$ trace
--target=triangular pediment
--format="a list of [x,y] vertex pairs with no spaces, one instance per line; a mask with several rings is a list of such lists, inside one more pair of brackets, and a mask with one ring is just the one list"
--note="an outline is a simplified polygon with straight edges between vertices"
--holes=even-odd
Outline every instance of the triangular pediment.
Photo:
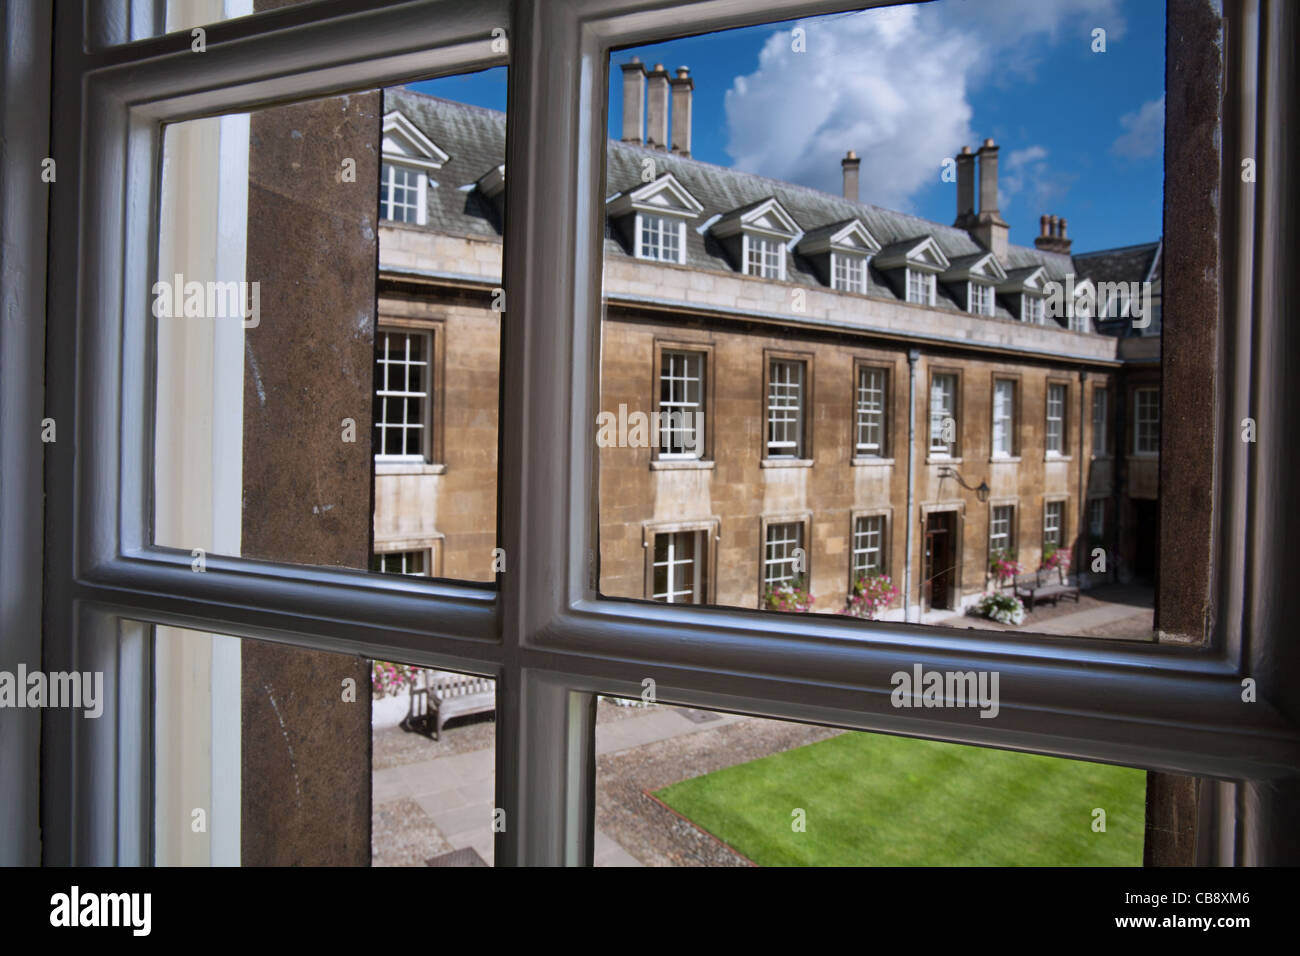
[[438,169],[450,159],[449,155],[431,140],[400,112],[392,111],[384,116],[382,151],[384,160],[397,161],[427,169]]
[[610,200],[610,214],[614,216],[625,215],[633,211],[650,212],[692,220],[703,211],[703,205],[670,173],[665,173],[653,181],[637,188],[620,193]]
[[768,198],[734,210],[721,217],[713,227],[714,236],[726,238],[746,231],[789,240],[800,234],[801,228],[775,197]]
[[876,266],[884,270],[903,268],[911,268],[929,272],[944,272],[950,268],[951,263],[932,236],[920,236],[890,244],[881,250],[874,259]]

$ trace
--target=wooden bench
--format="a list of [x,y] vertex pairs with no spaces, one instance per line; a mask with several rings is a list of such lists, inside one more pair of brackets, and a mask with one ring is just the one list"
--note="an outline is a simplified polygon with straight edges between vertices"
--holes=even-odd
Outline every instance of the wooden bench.
[[476,713],[493,712],[495,708],[495,682],[489,678],[424,669],[422,684],[411,688],[408,714],[404,724],[410,728],[422,723],[426,728],[432,724],[435,740],[439,739],[442,727],[449,719]]
[[1037,602],[1050,601],[1054,605],[1063,597],[1072,597],[1077,604],[1080,595],[1079,587],[1069,584],[1062,569],[1058,567],[1054,569],[1041,569],[1035,573],[1018,575],[1012,585],[1015,595],[1026,601],[1028,610],[1032,612]]

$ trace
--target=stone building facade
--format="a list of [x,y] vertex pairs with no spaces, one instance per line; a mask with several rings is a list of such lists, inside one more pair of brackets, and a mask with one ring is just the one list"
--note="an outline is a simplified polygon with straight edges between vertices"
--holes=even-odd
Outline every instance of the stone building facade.
[[[857,157],[844,158],[845,196],[835,196],[690,159],[688,72],[646,89],[644,67],[626,64],[624,141],[609,143],[599,447],[600,589],[609,596],[757,607],[769,587],[795,578],[812,590],[815,611],[838,612],[861,573],[887,573],[903,594],[882,616],[920,620],[959,609],[990,587],[990,556],[1007,550],[1031,571],[1054,547],[1068,550],[1086,583],[1155,572],[1143,559],[1157,538],[1140,515],[1156,495],[1158,425],[1146,390],[1159,382],[1158,310],[1118,285],[1141,267],[1158,279],[1159,245],[1074,257],[1064,222],[1047,219],[1033,247],[1012,245],[997,208],[997,150],[992,142],[957,155],[957,225],[948,226],[859,203]],[[385,94],[375,412],[375,567],[482,582],[494,577],[498,349],[505,304],[500,282],[505,115],[396,89]],[[669,88],[685,119],[667,129]],[[1105,572],[1093,573],[1095,548],[1105,553]]]

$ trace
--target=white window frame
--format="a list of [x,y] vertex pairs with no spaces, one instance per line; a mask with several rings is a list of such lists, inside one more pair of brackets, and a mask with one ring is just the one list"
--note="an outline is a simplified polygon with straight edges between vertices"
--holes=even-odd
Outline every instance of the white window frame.
[[1065,454],[1066,444],[1066,420],[1069,390],[1067,384],[1056,382],[1048,382],[1046,387],[1044,444],[1045,454],[1049,457],[1060,457]]
[[[432,573],[432,557],[433,553],[431,548],[416,548],[390,551],[375,551],[374,556],[379,567],[372,569],[379,573],[389,573],[417,577],[429,577]],[[412,570],[408,565],[412,564],[412,556],[418,556],[421,568]],[[397,562],[397,567],[387,567],[393,562]]]
[[967,299],[968,313],[989,317],[994,316],[994,288],[989,284],[972,280],[967,282]]
[[1043,296],[1026,293],[1022,293],[1021,318],[1024,322],[1040,325],[1045,323],[1046,311],[1045,307],[1046,301]]
[[[381,162],[380,219],[384,222],[390,223],[427,225],[427,199],[428,177],[423,170],[386,156]],[[399,169],[407,176],[414,175],[416,179],[415,184],[416,199],[414,208],[415,220],[397,219],[391,215],[396,204],[392,201],[392,190],[396,184],[396,173]],[[402,209],[411,208],[410,203],[402,203]],[[402,188],[409,191],[412,187],[405,183]]]
[[768,459],[802,459],[805,453],[804,419],[807,396],[807,361],[797,359],[768,357],[767,390],[765,397],[764,450]]
[[832,286],[833,290],[861,294],[865,294],[867,290],[868,256],[832,250],[830,254]]
[[994,379],[994,390],[992,406],[992,458],[1006,458],[1013,457],[1015,453],[1015,404],[1017,385],[1015,379]]
[[[802,580],[806,586],[808,576],[806,570],[798,571],[794,569],[795,556],[793,552],[797,549],[805,549],[806,563],[806,546],[804,542],[804,522],[796,519],[771,521],[765,525],[763,545],[763,591],[774,585]],[[791,565],[787,572],[784,565]],[[788,529],[794,529],[792,537]]]
[[1065,546],[1066,501],[1062,499],[1048,501],[1044,502],[1042,545],[1045,554],[1050,542],[1050,546],[1058,550]]
[[944,372],[936,372],[931,375],[929,394],[929,424],[928,457],[938,459],[954,458],[957,446],[956,436],[952,442],[942,442],[942,423],[945,418],[951,417],[956,424],[954,431],[955,435],[960,432],[960,422],[958,418],[957,393],[960,387],[960,378],[956,373]]
[[889,407],[888,394],[889,370],[880,366],[862,364],[857,367],[855,387],[854,444],[854,457],[884,457],[886,449]]
[[907,267],[905,270],[906,302],[934,307],[936,298],[936,275],[931,272]]
[[860,574],[873,572],[878,574],[888,573],[887,530],[887,516],[881,513],[854,516],[853,520],[851,542],[850,582],[855,582]]
[[[704,601],[704,591],[703,570],[707,564],[708,544],[703,530],[686,530],[682,531],[661,531],[654,534],[650,545],[653,550],[651,557],[651,600],[672,604],[698,604]],[[689,564],[692,568],[690,589],[677,588],[678,567]],[[655,588],[656,572],[659,567],[665,567],[666,591],[660,592]],[[658,540],[661,536],[667,538],[665,561],[658,560]],[[678,550],[688,539],[691,545],[691,556],[684,559],[678,557]],[[678,596],[686,596],[689,600],[680,600]]]
[[[686,239],[686,222],[680,218],[643,212],[637,212],[635,223],[635,257],[644,260],[677,264],[685,264]],[[671,234],[674,248],[671,254],[667,254],[665,239]],[[656,241],[649,244],[645,243],[648,232]]]
[[784,242],[778,238],[751,233],[747,231],[742,233],[742,258],[743,274],[760,278],[785,281],[786,276],[786,251]]
[[[658,459],[663,460],[693,460],[705,458],[705,430],[707,426],[705,380],[707,372],[707,352],[665,347],[661,350],[657,400],[659,434]],[[694,443],[695,451],[685,450],[685,441],[676,442],[683,450],[673,451],[675,435],[698,430]],[[683,417],[679,422],[662,416],[680,413]],[[669,387],[669,395],[678,396],[664,400],[664,385]]]
[[[377,464],[430,462],[434,436],[433,432],[434,389],[438,386],[433,377],[435,373],[434,332],[380,325],[376,328],[376,340],[385,335],[404,336],[406,340],[405,357],[397,362],[388,362],[389,369],[411,365],[424,366],[424,390],[412,392],[390,387],[394,384],[390,380],[388,389],[381,388],[373,394],[375,421],[387,446],[386,434],[393,429],[405,430],[417,426],[420,432],[420,452],[415,454],[374,451],[374,459]],[[422,409],[422,422],[413,427],[406,418],[407,405],[404,398],[418,398]],[[401,424],[387,420],[388,400],[396,400],[400,405],[403,420]],[[410,341],[418,338],[423,344],[424,361],[417,363],[410,358]],[[376,364],[381,364],[376,354]]]
[[1150,456],[1159,454],[1160,422],[1160,396],[1158,387],[1137,387],[1133,393],[1133,454],[1139,456]]
[[1097,539],[1105,539],[1106,498],[1093,498],[1088,500],[1088,528],[1090,537]]
[[[665,701],[1218,778],[1202,786],[1197,850],[1204,862],[1278,861],[1272,836],[1296,815],[1295,792],[1274,781],[1293,772],[1298,725],[1274,706],[1241,709],[1240,682],[1245,671],[1282,700],[1300,690],[1300,676],[1280,663],[1292,634],[1273,622],[1270,568],[1287,568],[1276,516],[1289,512],[1286,456],[1254,456],[1253,471],[1233,463],[1213,490],[1223,541],[1257,541],[1259,560],[1216,562],[1209,646],[1132,646],[1121,642],[1051,642],[996,633],[782,614],[775,641],[771,615],[661,608],[596,594],[594,487],[606,86],[578,64],[607,64],[610,50],[670,37],[863,6],[799,0],[768,6],[626,0],[445,4],[432,0],[348,10],[310,3],[222,24],[202,57],[176,57],[174,39],[128,44],[148,15],[114,18],[97,4],[64,3],[53,27],[41,0],[16,0],[39,34],[29,63],[5,56],[6,85],[36,102],[4,114],[5,140],[16,149],[2,178],[7,231],[10,208],[29,208],[11,244],[21,313],[45,319],[5,331],[0,387],[29,415],[2,422],[6,447],[22,443],[42,412],[58,421],[58,441],[45,448],[45,484],[20,470],[32,456],[6,456],[6,516],[45,512],[59,518],[3,539],[5,564],[21,575],[32,553],[43,553],[43,581],[27,572],[23,578],[36,599],[37,657],[53,668],[103,669],[114,691],[102,720],[72,722],[44,714],[45,767],[24,764],[3,782],[6,796],[35,793],[46,778],[38,855],[64,866],[148,863],[152,830],[150,626],[193,627],[197,623],[237,637],[492,675],[512,703],[500,711],[497,735],[508,753],[525,742],[529,761],[504,760],[496,777],[496,802],[513,824],[496,835],[496,864],[590,864],[594,852],[594,695],[639,696],[647,672]],[[508,162],[546,188],[514,187],[505,243],[514,334],[503,339],[503,360],[521,386],[504,392],[500,431],[501,546],[524,556],[500,579],[500,590],[208,555],[206,574],[191,572],[191,553],[148,544],[151,462],[147,423],[153,420],[146,322],[161,124],[493,64],[494,26],[510,28],[511,90],[548,90],[551,95],[513,100]],[[1254,210],[1291,208],[1286,177],[1262,177],[1239,221],[1224,221],[1223,281],[1243,293],[1223,303],[1227,357],[1217,370],[1230,378],[1235,363],[1256,370],[1249,385],[1277,414],[1260,414],[1269,439],[1284,442],[1294,428],[1284,365],[1266,353],[1288,317],[1252,298],[1252,290],[1282,289],[1299,265],[1274,220],[1258,220]],[[1275,13],[1226,30],[1237,51],[1261,50],[1229,68],[1221,125],[1233,130],[1249,120],[1264,150],[1281,150],[1272,110],[1291,111],[1299,94],[1285,83]],[[946,671],[989,669],[1018,676],[1002,683],[999,720],[972,721],[958,708],[927,712],[923,732],[912,713],[890,707],[888,676],[921,660]],[[60,177],[79,184],[23,206],[53,127]],[[41,105],[43,50],[95,51],[61,58],[52,120]],[[578,269],[550,268],[542,250],[563,249]],[[1223,421],[1237,393],[1226,388],[1216,410]],[[44,341],[71,343],[45,359]],[[30,622],[34,600],[17,598]]]
[[[990,556],[1002,550],[1012,555],[1016,553],[1015,538],[1015,515],[1016,505],[1011,503],[990,505],[989,546]],[[998,514],[1002,511],[1006,512],[1005,519]]]

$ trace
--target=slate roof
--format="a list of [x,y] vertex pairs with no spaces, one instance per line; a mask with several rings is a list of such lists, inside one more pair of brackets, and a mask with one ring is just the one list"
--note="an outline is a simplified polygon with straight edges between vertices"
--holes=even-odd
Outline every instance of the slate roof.
[[[793,251],[799,240],[858,218],[882,247],[881,255],[929,235],[952,263],[986,251],[965,230],[808,188],[680,156],[642,145],[610,140],[607,161],[607,199],[642,186],[646,159],[653,160],[656,178],[670,172],[705,208],[687,227],[686,264],[699,269],[736,274],[735,266],[709,229],[724,217],[734,217],[774,196],[805,233],[791,241],[786,273],[788,281],[826,288],[812,262]],[[451,157],[431,178],[438,185],[428,190],[427,230],[472,237],[498,237],[503,230],[496,204],[473,187],[480,177],[504,161],[506,114],[399,88],[384,90],[384,113],[397,109]],[[1043,265],[1048,279],[1062,281],[1068,272],[1113,281],[1141,281],[1159,243],[1072,256],[1010,244],[1003,266],[1008,273]],[[867,295],[900,300],[900,292],[873,263],[869,271]],[[631,256],[632,251],[608,223],[604,251],[611,256]],[[941,282],[937,283],[937,308],[967,314]],[[996,316],[1014,320],[1000,295],[996,300]]]
[[1134,328],[1132,321],[1126,318],[1098,320],[1098,331],[1119,337],[1160,336],[1162,329],[1162,241],[1073,255],[1078,278],[1091,278],[1094,283],[1109,282],[1140,283],[1150,280],[1153,305],[1149,324],[1143,329]]

